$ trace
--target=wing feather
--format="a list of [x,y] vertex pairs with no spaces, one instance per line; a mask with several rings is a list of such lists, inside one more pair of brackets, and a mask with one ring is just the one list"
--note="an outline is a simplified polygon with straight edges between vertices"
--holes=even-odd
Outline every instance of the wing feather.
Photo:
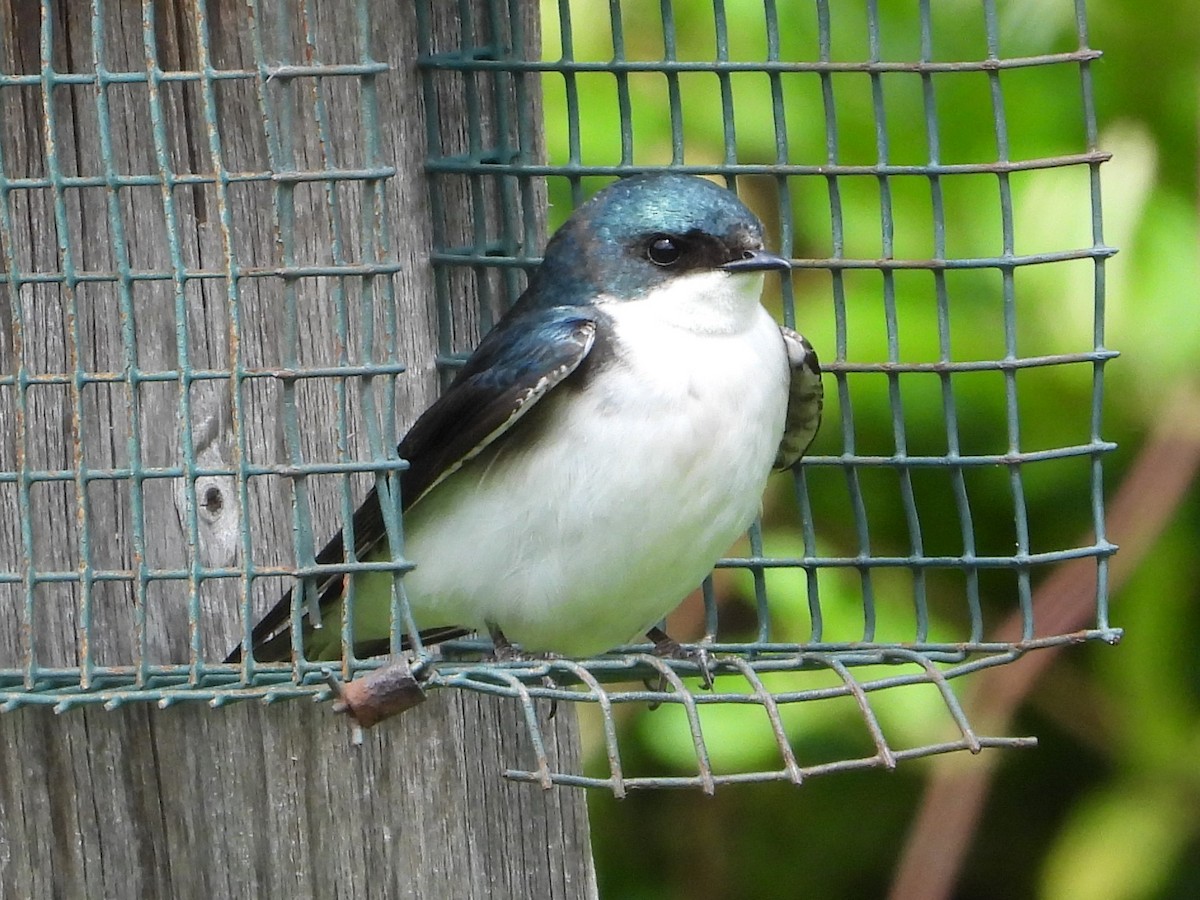
[[774,464],[776,470],[790,469],[800,460],[817,434],[822,417],[824,392],[819,361],[811,345],[803,336],[788,328],[780,327],[787,350],[791,373],[784,432]]

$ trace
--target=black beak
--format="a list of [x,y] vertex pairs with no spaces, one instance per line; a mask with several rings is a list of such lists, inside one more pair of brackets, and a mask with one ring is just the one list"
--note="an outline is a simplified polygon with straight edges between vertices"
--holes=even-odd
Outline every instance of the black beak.
[[765,251],[747,251],[743,257],[724,264],[720,267],[723,271],[737,273],[758,271],[774,269],[787,271],[791,269],[791,264],[788,259]]

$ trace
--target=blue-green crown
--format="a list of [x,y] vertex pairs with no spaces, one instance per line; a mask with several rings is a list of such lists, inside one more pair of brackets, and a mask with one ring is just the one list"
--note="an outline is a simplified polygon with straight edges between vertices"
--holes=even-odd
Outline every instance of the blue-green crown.
[[702,178],[674,173],[658,173],[628,177],[607,187],[574,212],[548,243],[543,261],[521,301],[523,307],[538,307],[586,304],[602,293],[620,299],[632,299],[676,273],[651,264],[641,249],[652,235],[701,236],[730,249],[729,258],[737,258],[741,249],[757,249],[762,247],[762,225],[756,216],[732,192]]

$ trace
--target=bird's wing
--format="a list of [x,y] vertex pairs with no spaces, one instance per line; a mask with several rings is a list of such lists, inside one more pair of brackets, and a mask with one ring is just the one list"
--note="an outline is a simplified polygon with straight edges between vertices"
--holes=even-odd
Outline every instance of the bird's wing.
[[[401,474],[402,507],[406,511],[436,486],[510,430],[537,402],[578,368],[593,346],[597,321],[583,308],[558,308],[535,310],[503,321],[482,340],[449,388],[419,418],[400,443],[397,453],[410,464]],[[290,589],[253,629],[252,644],[260,661],[287,659],[292,642],[287,630],[291,615],[292,593]],[[373,489],[352,517],[356,559],[363,559],[384,541],[386,534],[377,492]],[[346,578],[340,573],[324,577],[317,585],[321,611],[340,599]],[[344,532],[339,530],[316,557],[317,564],[332,565],[344,560]],[[461,629],[433,629],[441,640],[467,633]],[[242,654],[239,646],[230,655],[226,662],[237,662]]]
[[584,310],[557,308],[526,313],[510,323],[508,319],[486,336],[446,393],[420,417],[398,446],[399,455],[411,464],[402,477],[404,509],[409,508],[445,479],[503,435],[544,396],[576,370],[592,348],[596,333],[596,319]]
[[781,327],[791,370],[789,393],[784,432],[774,464],[776,470],[791,469],[806,452],[817,432],[821,421],[824,394],[819,361],[811,345],[802,335],[785,327]]

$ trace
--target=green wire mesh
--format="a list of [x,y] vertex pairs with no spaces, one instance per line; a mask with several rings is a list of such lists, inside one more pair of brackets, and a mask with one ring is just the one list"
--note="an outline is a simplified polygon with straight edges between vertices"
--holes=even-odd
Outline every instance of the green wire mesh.
[[[1031,739],[977,736],[948,681],[1044,646],[1120,636],[1108,623],[1101,457],[1114,447],[1101,436],[1104,284],[1100,167],[1084,3],[1059,0],[1074,14],[1075,43],[1051,55],[1005,55],[996,3],[982,3],[978,55],[943,60],[936,37],[947,26],[928,0],[901,34],[888,31],[878,3],[608,4],[603,53],[573,27],[595,4],[546,4],[547,60],[527,51],[539,30],[531,3],[484,0],[448,10],[418,2],[416,62],[423,102],[441,373],[453,374],[473,342],[518,295],[543,241],[537,214],[549,197],[556,220],[611,177],[665,167],[722,178],[756,205],[799,274],[780,287],[781,319],[814,337],[827,374],[825,431],[777,506],[797,537],[780,553],[757,526],[740,554],[720,561],[718,578],[745,572],[753,598],[752,622],[708,579],[696,619],[719,672],[715,692],[698,691],[693,665],[663,661],[636,645],[594,659],[492,664],[473,661],[479,641],[419,650],[433,685],[495,694],[521,704],[535,759],[508,776],[543,783],[628,789],[789,780],[955,750],[1031,744]],[[90,45],[63,47],[58,14],[45,4],[36,43],[0,61],[0,115],[39,119],[40,147],[0,146],[0,322],[0,419],[13,423],[0,446],[0,709],[101,704],[327,697],[320,663],[220,665],[225,636],[246,641],[256,616],[298,576],[318,574],[312,555],[373,480],[382,488],[403,462],[394,456],[405,322],[398,317],[389,194],[398,150],[384,141],[377,87],[392,71],[371,54],[369,3],[355,3],[353,20],[322,19],[313,2],[284,13],[254,1],[246,23],[211,22],[204,2],[176,22],[154,6],[92,0]],[[1017,343],[1025,272],[1070,264],[1090,266],[1094,301],[1088,338],[1067,354]],[[1089,240],[1033,252],[1020,243],[1012,180],[1050,169],[1080,172],[1087,181]],[[1068,546],[1041,547],[1026,507],[1026,481],[1063,463],[1085,465],[1094,539]],[[1091,377],[1091,409],[1065,411],[1082,438],[1030,449],[1022,440],[1021,394],[1032,372],[1072,366]],[[1034,618],[1032,581],[1040,570],[1080,557],[1097,561],[1096,623],[1077,634],[1044,633]],[[621,707],[648,704],[691,737],[692,773],[641,775],[622,759]],[[1014,77],[1041,77],[1077,97],[1058,153],[1025,152],[1007,124]],[[544,753],[539,711],[568,701],[596,711],[605,772],[553,772]],[[793,711],[836,701],[855,703],[866,729],[864,751],[811,761],[795,752]],[[883,692],[923,685],[935,691],[953,735],[896,747],[872,707]],[[778,749],[778,767],[741,770],[709,751],[714,714],[748,713]],[[964,83],[991,109],[995,156],[954,162],[947,133]],[[963,441],[964,383],[1002,392],[1006,415],[986,447]],[[995,206],[996,247],[982,255],[947,228],[947,207],[963,197]],[[1000,477],[1011,496],[1011,541],[985,540],[970,495]],[[187,547],[163,548],[146,497],[173,491]],[[686,145],[689,110],[720,104],[719,154]],[[300,311],[318,308],[337,335],[337,358],[311,358]],[[618,129],[601,135],[582,100],[597,79],[610,86]],[[961,359],[952,340],[970,326],[995,329],[994,354]],[[878,227],[860,234],[845,209],[867,190],[878,200]],[[256,342],[255,321],[277,313],[285,320],[277,357]],[[898,220],[896,197],[917,190],[929,197],[928,222]],[[124,616],[126,641],[97,646],[92,627],[97,615]],[[874,129],[874,155],[852,159],[841,147],[846,129]],[[886,332],[886,357],[864,360],[854,352],[862,328]],[[329,59],[321,34],[354,28],[356,55]],[[113,417],[109,447],[73,441],[88,420]],[[907,546],[881,545],[875,524],[881,514],[902,518]],[[268,520],[288,521],[295,546],[266,546],[256,527]],[[688,59],[680,50],[699,18],[711,33],[710,52]],[[643,146],[638,123],[667,119],[670,146]],[[334,428],[337,459],[314,457],[307,433]],[[896,117],[891,100],[901,91],[918,93],[921,121]],[[307,406],[315,391],[333,397],[336,422],[315,422]],[[1021,612],[1020,642],[987,638],[1011,610]],[[885,443],[863,427],[863,404],[891,419]],[[194,122],[195,141],[180,147],[165,126],[175,116]],[[431,19],[454,14],[460,39],[440,46]],[[905,411],[932,395],[941,422],[913,422]],[[957,521],[955,544],[932,540],[931,515]],[[296,240],[304,217],[324,222],[320,248]],[[933,351],[913,354],[908,337],[921,325],[937,337]],[[74,654],[52,654],[46,635],[75,632]],[[332,506],[309,491],[319,477],[340,481]],[[767,121],[769,143],[746,146],[747,123]],[[74,138],[93,129],[101,157],[79,155]],[[118,46],[112,21],[141,36],[140,47]],[[927,302],[921,320],[899,298],[916,290]],[[277,410],[281,435],[260,433],[265,409]],[[244,27],[244,40],[213,41],[212,29]],[[391,562],[339,566],[405,571],[400,554]],[[390,535],[401,534],[398,506],[385,504]],[[54,226],[30,236],[21,224],[37,217]],[[545,130],[528,112],[545,93]],[[407,620],[402,591],[395,592],[393,622]],[[348,659],[346,678],[380,664]],[[846,592],[854,592],[854,627],[847,630]],[[317,133],[318,157],[297,134]]]
[[[42,8],[40,21],[18,18],[0,61],[0,94],[6,121],[27,123],[28,142],[9,130],[0,158],[0,245],[5,263],[0,415],[14,426],[0,446],[2,614],[18,626],[4,629],[0,708],[156,701],[312,695],[286,671],[238,673],[214,664],[253,623],[254,611],[313,559],[313,521],[336,521],[357,502],[351,473],[395,471],[396,396],[402,341],[392,279],[401,267],[391,247],[388,186],[397,169],[383,158],[375,79],[390,67],[370,57],[368,5],[356,4],[352,30],[337,22],[343,62],[322,64],[334,26],[307,7],[252,6],[251,27],[200,5],[97,4]],[[342,481],[340,502],[310,502],[312,483],[322,475]],[[313,435],[331,432],[336,454],[314,452]],[[314,397],[336,411],[331,422],[308,409]]]

